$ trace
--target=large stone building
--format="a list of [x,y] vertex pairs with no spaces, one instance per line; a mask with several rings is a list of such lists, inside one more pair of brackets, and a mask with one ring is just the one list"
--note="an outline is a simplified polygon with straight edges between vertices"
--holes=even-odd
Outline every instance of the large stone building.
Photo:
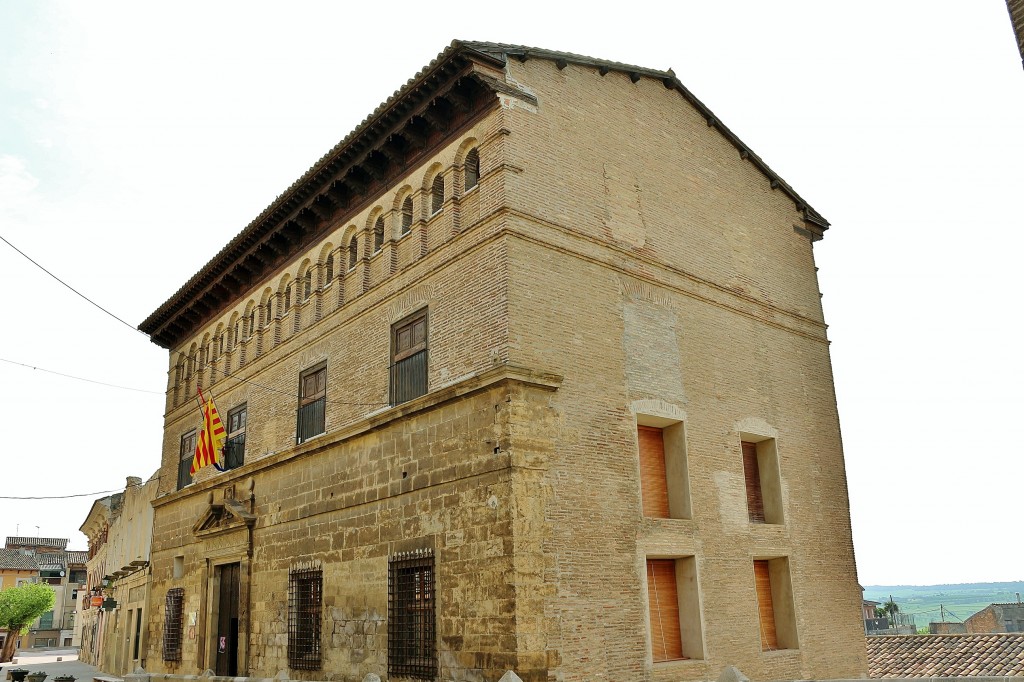
[[[710,679],[732,664],[756,680],[863,677],[866,661],[836,404],[812,248],[829,224],[681,84],[673,73],[518,46],[455,42],[281,195],[140,326],[170,353],[163,456],[155,509],[147,671],[165,672],[349,680],[375,674],[387,679],[496,680],[509,669],[525,680]],[[215,397],[229,437],[222,473],[210,468],[188,475],[200,421],[196,389]]]

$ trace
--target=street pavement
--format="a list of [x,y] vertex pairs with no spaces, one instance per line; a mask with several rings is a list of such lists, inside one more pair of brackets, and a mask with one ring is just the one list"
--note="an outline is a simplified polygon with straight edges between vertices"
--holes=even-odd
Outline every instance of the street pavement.
[[76,678],[76,682],[92,682],[93,677],[103,673],[98,673],[96,667],[85,663],[78,660],[78,650],[73,648],[59,648],[22,651],[17,652],[12,662],[3,663],[0,667],[0,681],[6,682],[8,670],[12,668],[22,668],[33,672],[41,670],[47,672],[47,679],[43,682],[51,682],[53,678],[59,675],[72,675]]

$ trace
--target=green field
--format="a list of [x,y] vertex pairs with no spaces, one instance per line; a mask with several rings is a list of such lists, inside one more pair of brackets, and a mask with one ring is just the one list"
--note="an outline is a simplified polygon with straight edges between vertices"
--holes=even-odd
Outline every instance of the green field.
[[940,604],[945,608],[947,622],[961,622],[992,603],[1016,602],[1018,592],[1024,600],[1024,581],[1011,582],[954,584],[922,586],[902,585],[873,585],[865,586],[863,598],[884,603],[892,596],[903,613],[914,614],[917,629],[926,628],[929,621],[940,621]]

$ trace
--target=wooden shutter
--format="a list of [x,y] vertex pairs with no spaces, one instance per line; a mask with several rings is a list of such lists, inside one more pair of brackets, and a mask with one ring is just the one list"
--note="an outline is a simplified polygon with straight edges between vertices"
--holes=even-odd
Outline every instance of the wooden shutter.
[[750,522],[765,523],[765,517],[763,500],[757,454],[756,443],[742,442],[743,463],[746,489],[747,505]]
[[638,436],[643,514],[647,517],[662,518],[670,518],[663,434],[662,429],[638,425]]
[[779,648],[776,631],[775,618],[772,596],[772,589],[769,568],[770,562],[766,560],[754,560],[754,574],[759,616],[759,621],[762,645],[763,650],[775,650]]
[[683,659],[678,604],[678,596],[675,567],[675,561],[671,559],[648,559],[646,563],[648,588],[652,651],[653,662]]

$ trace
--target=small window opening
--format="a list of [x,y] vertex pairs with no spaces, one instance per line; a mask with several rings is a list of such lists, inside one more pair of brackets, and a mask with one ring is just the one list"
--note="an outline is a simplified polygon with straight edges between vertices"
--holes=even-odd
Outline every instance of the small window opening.
[[410,232],[413,219],[413,202],[411,197],[407,197],[402,204],[401,219],[401,230],[403,235],[407,234]]
[[385,228],[383,216],[379,216],[375,222],[373,236],[373,247],[374,253],[380,252],[383,246],[385,233]]
[[443,174],[439,173],[433,181],[431,199],[431,207],[432,215],[441,211],[443,206],[445,191]]
[[479,163],[479,154],[477,148],[472,148],[466,156],[464,167],[465,179],[465,188],[467,191],[477,186],[479,181],[480,170]]

